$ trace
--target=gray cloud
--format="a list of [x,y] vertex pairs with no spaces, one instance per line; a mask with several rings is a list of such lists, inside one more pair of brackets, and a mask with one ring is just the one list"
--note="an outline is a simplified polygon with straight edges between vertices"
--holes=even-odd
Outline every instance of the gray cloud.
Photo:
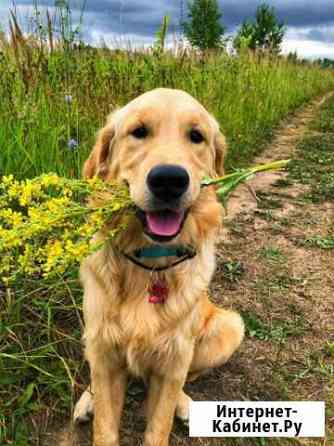
[[[179,25],[182,0],[87,0],[85,10],[83,31],[85,38],[90,39],[98,34],[105,35],[119,35],[146,40],[153,37],[161,22],[163,16],[167,14],[171,17],[171,32],[176,31]],[[279,18],[284,21],[289,30],[293,29],[297,40],[306,40],[326,43],[326,44],[334,42],[334,0],[268,0],[269,4],[275,7]],[[223,15],[223,22],[227,28],[228,32],[232,33],[243,20],[252,18],[260,0],[219,0]],[[83,0],[70,0],[74,21],[78,20]],[[33,0],[16,0],[17,5],[25,10],[33,4]],[[52,8],[55,4],[54,0],[39,0],[40,6]],[[9,6],[9,0],[0,0],[2,4],[0,8],[0,19],[4,14],[5,9],[2,1]],[[183,0],[184,10],[188,0]]]
[[[163,0],[155,0],[152,5],[152,0],[137,1],[133,0],[87,0],[85,8],[84,23],[88,29],[92,27],[103,32],[109,32],[126,34],[129,33],[136,35],[147,36],[152,36],[159,26],[164,15],[169,15],[171,18],[171,24],[174,29],[179,20],[179,4],[178,0],[169,1]],[[70,2],[71,8],[73,12],[73,16],[78,18],[83,2],[79,0]],[[39,0],[39,5],[44,8],[52,8],[54,5],[54,0]],[[31,6],[33,2],[32,0],[16,0],[17,8]]]
[[334,26],[331,30],[327,28],[323,30],[319,29],[312,29],[306,33],[306,39],[314,41],[330,43],[334,43]]
[[[334,6],[332,0],[318,0],[314,2],[307,0],[273,0],[268,2],[270,5],[275,7],[279,18],[285,22],[289,26],[301,27],[319,25],[334,22]],[[254,16],[254,12],[259,2],[257,1],[249,1],[243,0],[236,2],[230,0],[221,2],[223,11],[225,10],[225,18],[227,25],[234,26],[240,23],[245,18],[251,18]]]
[[[169,14],[175,24],[179,22],[180,14],[180,7],[182,0],[155,0],[153,3],[152,0],[87,0],[86,5],[86,11],[90,16],[94,16],[96,22],[104,26],[107,18],[111,19],[111,23],[116,23],[121,20],[124,26],[128,25],[130,27],[124,32],[134,32],[140,34],[145,34],[150,33],[151,29],[158,26],[164,14]],[[334,23],[334,7],[333,0],[318,0],[314,2],[307,0],[271,0],[268,3],[275,7],[279,16],[288,26],[303,27],[315,26]],[[229,30],[241,23],[244,19],[253,17],[255,9],[260,2],[257,0],[221,0],[219,1],[223,14],[223,20]],[[78,10],[83,2],[79,0],[73,0],[69,3],[74,10]],[[40,5],[49,6],[54,6],[54,0],[39,0]],[[33,0],[16,0],[16,5],[31,5]],[[183,0],[184,7],[187,3],[187,0]]]

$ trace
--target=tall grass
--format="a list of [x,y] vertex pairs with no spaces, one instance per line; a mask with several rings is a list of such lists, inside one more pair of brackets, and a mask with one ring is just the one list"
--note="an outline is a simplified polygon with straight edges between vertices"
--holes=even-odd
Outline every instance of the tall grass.
[[[19,178],[31,177],[50,171],[69,177],[78,177],[84,160],[92,146],[95,134],[109,112],[147,90],[160,86],[184,89],[201,101],[218,119],[224,132],[227,136],[230,148],[227,163],[228,170],[247,164],[270,137],[273,127],[284,117],[309,99],[334,87],[334,73],[312,65],[293,64],[282,58],[258,58],[254,56],[232,57],[222,54],[212,54],[199,57],[195,54],[182,54],[178,56],[161,51],[143,52],[110,50],[106,48],[93,48],[74,43],[70,22],[65,10],[62,21],[62,39],[57,41],[50,16],[47,17],[45,32],[28,37],[22,32],[15,15],[12,16],[10,36],[0,35],[0,175],[12,173]],[[38,444],[38,439],[50,418],[69,418],[69,411],[83,380],[80,339],[81,319],[80,315],[81,293],[75,270],[70,277],[49,283],[33,278],[20,283],[13,289],[0,288],[0,445],[19,445]]]
[[200,58],[195,55],[176,57],[169,53],[156,55],[148,53],[89,48],[82,45],[57,45],[49,26],[49,45],[42,45],[38,39],[26,38],[20,30],[17,22],[13,19],[11,42],[2,37],[2,50],[0,54],[0,118],[0,165],[1,173],[14,173],[21,177],[30,177],[53,170],[62,175],[76,177],[80,175],[81,166],[93,143],[95,133],[115,106],[124,104],[141,93],[156,87],[180,88],[187,91],[203,103],[218,119],[231,147],[227,163],[229,169],[247,163],[260,150],[263,143],[271,134],[273,127],[285,116],[306,101],[334,86],[334,73],[312,65],[293,64],[282,58],[230,57],[226,55],[210,55]]

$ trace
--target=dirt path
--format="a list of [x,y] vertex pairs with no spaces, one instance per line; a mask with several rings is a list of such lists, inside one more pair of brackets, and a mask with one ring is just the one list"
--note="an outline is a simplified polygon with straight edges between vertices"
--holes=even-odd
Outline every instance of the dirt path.
[[[334,333],[332,320],[334,312],[334,261],[333,250],[324,250],[308,246],[304,242],[308,236],[325,234],[334,229],[334,201],[324,201],[317,203],[303,201],[300,196],[308,190],[309,185],[290,180],[287,172],[259,174],[250,183],[253,194],[244,186],[239,187],[229,202],[228,213],[218,250],[217,270],[212,287],[212,299],[219,305],[236,309],[243,315],[247,328],[247,336],[240,351],[225,366],[186,386],[186,390],[194,400],[325,400],[328,408],[328,426],[334,423]],[[303,138],[310,122],[329,95],[314,101],[283,123],[276,133],[272,142],[264,152],[254,163],[264,163],[272,160],[298,157],[296,146]],[[176,422],[171,438],[171,446],[184,445],[282,446],[289,445],[332,446],[334,442],[333,430],[328,431],[327,440],[287,439],[237,439],[233,440],[203,439],[189,439],[185,428]],[[142,392],[136,383],[130,387],[125,409],[122,432],[122,444],[129,446],[140,445],[145,422],[141,414]],[[85,430],[75,434],[75,441],[68,432],[63,432],[54,443],[60,445],[89,445],[89,431]]]
[[[321,106],[333,94],[332,92],[316,99],[298,111],[292,116],[283,121],[281,125],[276,130],[272,141],[260,156],[256,157],[252,165],[260,164],[282,159],[289,159],[294,157],[295,149],[297,145],[307,130],[307,126],[314,117]],[[227,220],[233,219],[236,215],[242,211],[249,211],[254,210],[257,206],[256,200],[246,185],[241,185],[228,201],[228,215]],[[252,180],[247,183],[252,189],[257,189],[264,191],[279,179],[286,177],[286,173],[281,172],[268,172],[257,176]],[[290,192],[295,193],[290,188]]]
[[[237,190],[229,201],[227,215],[218,254],[218,269],[213,286],[213,294],[217,303],[233,307],[242,313],[247,325],[247,335],[240,353],[208,382],[202,381],[211,390],[204,397],[201,391],[193,393],[194,398],[233,400],[243,399],[258,400],[325,400],[327,409],[327,440],[306,439],[294,440],[242,440],[223,443],[243,446],[260,445],[323,445],[332,446],[334,442],[334,268],[334,249],[322,249],[308,240],[326,240],[328,234],[334,235],[334,202],[320,197],[313,201],[305,199],[311,187],[308,180],[310,173],[306,170],[301,172],[301,180],[292,180],[288,172],[265,173],[257,176],[250,182],[251,190],[243,185]],[[283,159],[300,159],[298,144],[304,140],[311,144],[321,138],[330,138],[332,162],[327,172],[333,171],[334,161],[334,134],[327,136],[307,128],[332,93],[314,101],[283,124],[277,131],[272,142],[254,164]],[[223,442],[208,440],[198,444],[217,445]]]

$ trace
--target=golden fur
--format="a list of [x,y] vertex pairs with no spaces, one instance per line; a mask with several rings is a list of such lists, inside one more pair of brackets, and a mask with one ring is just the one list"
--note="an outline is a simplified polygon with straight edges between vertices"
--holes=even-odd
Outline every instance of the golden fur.
[[[242,342],[244,330],[239,314],[216,307],[209,301],[207,289],[215,268],[214,246],[221,223],[221,208],[212,189],[199,189],[202,176],[223,174],[223,160],[226,149],[225,141],[214,118],[191,96],[179,90],[158,89],[144,94],[110,116],[105,127],[99,133],[96,144],[84,167],[84,177],[98,175],[107,180],[116,179],[128,181],[132,198],[138,206],[144,209],[149,205],[149,195],[145,180],[150,169],[158,164],[170,163],[182,165],[190,174],[190,187],[183,200],[183,206],[190,209],[182,230],[173,243],[194,245],[198,251],[196,257],[162,273],[145,271],[128,261],[119,251],[129,252],[153,243],[143,232],[141,223],[134,217],[127,230],[112,247],[108,245],[85,260],[81,269],[81,278],[84,286],[85,352],[91,371],[92,396],[86,391],[78,403],[74,415],[77,420],[83,419],[94,409],[94,446],[119,446],[119,426],[128,374],[142,377],[149,386],[146,414],[147,422],[144,446],[166,446],[175,413],[187,420],[189,399],[183,391],[185,381],[212,367],[225,363]],[[169,291],[168,299],[162,304],[151,304],[148,299],[148,289],[155,278],[162,278],[168,283]],[[194,145],[187,137],[190,128],[200,129],[205,138],[203,143]],[[140,141],[130,135],[133,130],[143,124],[150,129],[150,136]],[[170,260],[160,259],[151,263],[163,265]]]

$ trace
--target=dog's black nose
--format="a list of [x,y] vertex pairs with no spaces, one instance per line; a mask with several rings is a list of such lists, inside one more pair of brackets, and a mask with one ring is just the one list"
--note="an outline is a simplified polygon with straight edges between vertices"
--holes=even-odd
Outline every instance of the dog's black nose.
[[148,186],[153,195],[161,201],[170,202],[179,198],[187,191],[190,180],[188,173],[184,168],[177,165],[165,164],[163,165],[159,165],[153,168],[148,174],[147,181]]

